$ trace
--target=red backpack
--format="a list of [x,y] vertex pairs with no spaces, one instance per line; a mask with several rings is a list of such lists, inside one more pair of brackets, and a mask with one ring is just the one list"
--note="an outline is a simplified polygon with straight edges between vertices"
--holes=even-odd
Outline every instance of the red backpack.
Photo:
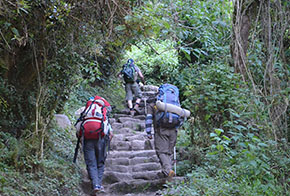
[[86,107],[82,113],[81,112],[81,116],[79,120],[81,124],[80,123],[79,137],[81,137],[83,132],[84,132],[84,138],[87,139],[97,139],[101,136],[102,138],[107,133],[108,127],[107,129],[108,121],[108,109],[110,105],[104,98],[97,96],[93,97],[91,97],[89,101],[86,103]]

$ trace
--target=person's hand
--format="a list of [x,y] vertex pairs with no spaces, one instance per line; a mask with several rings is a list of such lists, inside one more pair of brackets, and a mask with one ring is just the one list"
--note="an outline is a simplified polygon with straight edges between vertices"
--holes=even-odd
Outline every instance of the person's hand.
[[148,139],[152,139],[153,138],[151,133],[148,133],[147,135]]
[[120,80],[122,77],[122,73],[120,71],[117,75],[117,76]]
[[114,135],[111,131],[109,135],[110,140],[113,140],[111,139],[115,136]]

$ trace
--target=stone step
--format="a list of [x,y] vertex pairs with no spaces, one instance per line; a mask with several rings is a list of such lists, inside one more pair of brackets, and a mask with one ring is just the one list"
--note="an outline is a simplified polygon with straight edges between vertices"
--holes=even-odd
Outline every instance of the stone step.
[[130,122],[138,123],[139,124],[143,123],[145,122],[139,119],[127,116],[124,117],[120,117],[118,118],[118,122],[123,123],[125,123],[129,121]]
[[160,170],[161,169],[161,165],[158,163],[152,162],[148,162],[150,163],[145,163],[134,165],[132,168],[132,172],[144,172]]
[[135,124],[131,122],[127,122],[123,124],[121,124],[123,125],[114,123],[113,127],[112,125],[113,133],[122,134],[130,133],[135,134],[137,133],[135,132],[141,132],[145,131],[145,123],[141,124]]
[[149,191],[156,191],[160,189],[162,189],[162,185],[165,183],[164,179],[147,180],[141,179],[133,179],[133,180],[117,182],[112,184],[109,186],[109,190],[113,192],[112,193],[116,192],[125,194],[130,193],[139,193]]
[[123,181],[129,181],[133,180],[132,176],[129,172],[125,173],[113,171],[108,170],[108,168],[105,168],[105,171],[103,177],[103,183],[106,184],[110,184],[117,183]]
[[106,164],[106,171],[108,171],[120,173],[129,173],[131,176],[133,173],[140,172],[138,173],[143,172],[156,171],[161,169],[161,167],[159,163],[153,162],[149,162],[147,163],[143,163],[132,165],[119,165],[111,164],[113,165]]
[[147,140],[147,133],[146,135],[145,130],[143,133],[141,132],[137,134],[132,133],[126,134],[122,134],[114,133],[114,136],[112,141],[115,140],[127,141],[138,140]]
[[[151,171],[135,172],[131,173],[125,172],[121,172],[111,171],[106,168],[106,171],[104,172],[103,181],[104,184],[110,184],[118,182],[127,181],[131,181],[134,179],[139,180],[139,179],[151,181],[152,180],[157,180],[161,178],[157,174],[161,172],[161,170]],[[89,181],[88,179],[87,181]],[[85,182],[84,180],[83,182]]]
[[119,130],[120,129],[124,127],[122,123],[116,122],[115,122],[111,124],[113,131]]
[[159,179],[158,173],[161,173],[161,170],[158,170],[154,171],[150,171],[136,172],[132,173],[132,178],[137,179],[150,180],[154,180]]
[[156,93],[155,91],[143,91],[142,93],[143,99],[142,100],[143,102],[144,98],[146,99],[150,98],[155,97]]
[[159,160],[156,154],[150,157],[136,157],[132,159],[130,159],[130,165],[134,165],[146,163],[153,162],[159,163]]
[[154,147],[153,140],[131,140],[127,141],[115,139],[112,139],[111,143],[110,144],[110,149],[113,150],[124,150],[128,151],[135,150],[133,151],[140,150],[150,150],[154,149]]
[[159,161],[157,155],[155,155],[151,157],[136,157],[131,159],[127,158],[114,158],[108,157],[106,160],[106,166],[110,167],[110,165],[120,165],[127,166],[131,165],[131,166],[139,164],[147,163],[151,162],[155,162],[158,163]]
[[119,118],[126,117],[127,118],[141,120],[145,120],[145,117],[147,116],[143,115],[138,115],[138,114],[132,117],[129,116],[129,110],[127,114],[119,114],[121,113],[114,114],[114,119],[116,119],[116,123],[117,122]]
[[[101,195],[108,196],[106,195],[115,196],[119,196],[123,195],[134,196],[132,195],[138,196],[140,192],[140,196],[144,196],[143,193],[151,191],[152,194],[144,194],[147,195],[155,195],[155,193],[153,192],[163,189],[166,182],[166,178],[159,178],[151,174],[153,179],[144,177],[140,176],[136,173],[135,178],[131,178],[126,174],[121,173],[119,174],[115,172],[107,172],[105,171],[103,180],[103,184],[107,193],[103,194],[101,193],[97,195]],[[81,181],[80,185],[84,193],[84,194],[88,196],[92,194],[91,184],[90,179],[86,178]],[[186,178],[182,177],[174,177],[170,183],[177,185],[186,181]],[[180,195],[176,191],[173,195]],[[122,181],[117,180],[122,178]]]
[[137,119],[144,121],[145,122],[146,115],[145,114],[143,115],[136,115],[132,118]]
[[126,121],[122,123],[123,125],[123,127],[129,128],[135,131],[139,131],[139,132],[144,130],[145,128],[145,121],[138,122],[130,121]]
[[152,157],[156,155],[156,154],[155,150],[147,150],[131,151],[123,151],[119,150],[121,151],[110,151],[108,157],[109,158],[127,158],[131,159],[137,157]]
[[158,86],[150,85],[145,85],[141,88],[142,90],[142,92],[153,91],[154,92],[158,92],[158,88],[160,88]]
[[132,130],[133,129],[126,127],[122,127],[124,128],[117,129],[113,129],[113,133],[116,134],[123,134],[132,135],[136,135],[136,131]]

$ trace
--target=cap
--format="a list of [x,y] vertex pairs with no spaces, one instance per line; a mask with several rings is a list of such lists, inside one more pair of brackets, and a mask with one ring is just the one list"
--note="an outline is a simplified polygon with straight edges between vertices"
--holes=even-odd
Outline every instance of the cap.
[[134,60],[130,58],[131,59],[128,59],[127,63],[129,64],[134,63]]

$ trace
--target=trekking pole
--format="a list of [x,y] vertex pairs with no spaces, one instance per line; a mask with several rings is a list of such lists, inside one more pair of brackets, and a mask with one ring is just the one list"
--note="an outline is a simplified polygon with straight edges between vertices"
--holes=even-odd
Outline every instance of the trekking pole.
[[77,143],[75,149],[74,158],[73,159],[73,163],[76,163],[76,161],[78,153],[79,145],[81,138],[82,137],[78,137]]
[[145,115],[147,115],[147,100],[148,99],[144,98],[144,103],[145,111]]
[[[81,137],[78,137],[77,143],[75,149],[74,158],[73,159],[73,163],[76,163],[76,161],[78,153],[79,147],[81,140],[85,139],[84,138],[84,132],[83,121],[80,126],[81,132]],[[82,145],[83,143],[85,141],[82,141]]]
[[[75,151],[73,159],[73,163],[76,163],[76,161],[78,153],[79,146],[81,138],[79,136],[77,142],[75,149]],[[83,113],[82,111],[81,116],[77,121],[74,126],[76,127],[77,123],[81,121],[80,120],[83,114]]]
[[176,147],[174,145],[174,170],[176,176]]

